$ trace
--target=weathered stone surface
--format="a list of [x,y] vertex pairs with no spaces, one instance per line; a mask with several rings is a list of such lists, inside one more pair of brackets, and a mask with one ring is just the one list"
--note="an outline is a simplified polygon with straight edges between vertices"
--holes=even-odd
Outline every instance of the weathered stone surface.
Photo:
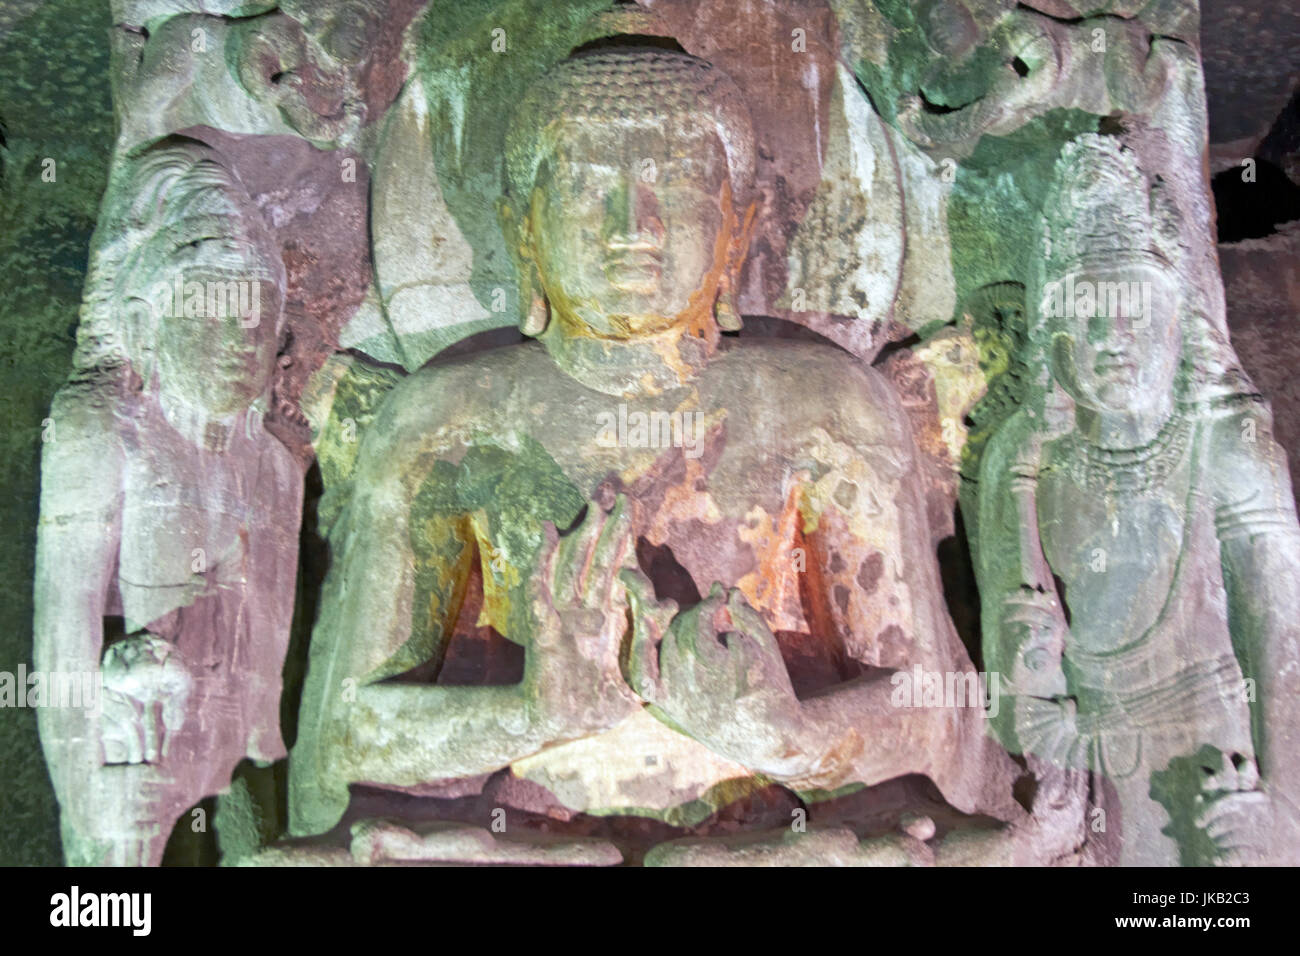
[[623,859],[617,848],[608,842],[596,840],[566,840],[532,843],[497,838],[490,830],[463,826],[441,827],[419,834],[385,821],[365,821],[354,826],[351,851],[354,859],[364,865],[413,865],[443,863],[548,866],[607,866],[620,864]]
[[1221,245],[1219,251],[1228,303],[1228,319],[1235,347],[1253,381],[1273,405],[1276,439],[1287,452],[1291,473],[1300,473],[1300,382],[1294,373],[1300,354],[1296,344],[1300,313],[1300,224],[1291,223],[1268,238]]
[[1205,0],[1201,5],[1201,47],[1205,66],[1207,98],[1211,107],[1210,142],[1227,148],[1220,151],[1229,164],[1254,154],[1254,148],[1266,133],[1292,93],[1300,70],[1300,12],[1292,4],[1272,0],[1249,4],[1238,0]]
[[[1296,655],[1300,648],[1293,580],[1300,567],[1300,529],[1283,453],[1273,440],[1269,410],[1252,391],[1228,393],[1193,307],[1174,278],[1180,246],[1161,226],[1159,195],[1131,152],[1111,138],[1091,134],[1067,145],[1059,161],[1043,224],[1049,251],[1029,292],[1028,366],[1045,372],[984,452],[979,498],[979,571],[986,663],[1004,675],[1006,695],[997,728],[1008,747],[1059,767],[1092,771],[1115,789],[1101,811],[1119,815],[1121,865],[1293,862],[1297,857],[1295,730]],[[1274,728],[1263,736],[1252,734],[1252,720]]]
[[[1221,136],[1207,116],[1194,1],[928,0],[529,2],[117,0],[111,39],[119,136],[86,286],[73,375],[55,401],[44,451],[34,662],[41,672],[83,671],[104,682],[98,709],[39,708],[70,862],[158,863],[176,817],[233,782],[217,820],[225,862],[249,865],[1071,865],[1292,862],[1298,852],[1294,579],[1299,538],[1290,483],[1265,402],[1275,380],[1282,442],[1294,427],[1279,340],[1295,312],[1290,234],[1216,251],[1205,142]],[[1072,314],[1079,282],[1123,291]],[[285,779],[283,735],[296,742]]]
[[924,866],[933,864],[933,855],[925,844],[909,837],[877,838],[860,841],[851,830],[839,829],[804,833],[784,831],[767,840],[741,842],[724,840],[686,840],[663,844],[651,850],[646,859],[647,866],[831,866],[863,867],[886,866]]

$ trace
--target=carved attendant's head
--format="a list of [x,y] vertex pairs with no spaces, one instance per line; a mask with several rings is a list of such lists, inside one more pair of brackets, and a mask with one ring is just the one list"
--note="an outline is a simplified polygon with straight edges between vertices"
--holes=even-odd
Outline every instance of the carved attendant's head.
[[[226,169],[210,160],[202,160],[189,167],[173,184],[165,201],[167,227],[157,236],[167,269],[184,278],[185,302],[176,303],[173,292],[172,311],[163,313],[158,324],[157,369],[162,391],[219,416],[245,409],[267,390],[273,372],[278,342],[276,319],[280,312],[279,266],[262,219],[243,189]],[[192,308],[192,294],[203,293],[203,309]]]
[[700,333],[715,317],[724,328],[739,327],[733,295],[753,213],[754,135],[750,118],[736,85],[707,63],[689,55],[659,49],[615,48],[565,60],[532,89],[521,105],[509,137],[507,155],[508,197],[502,202],[502,221],[525,282],[526,333],[539,334],[551,320],[563,335],[625,340],[681,326]]
[[1173,392],[1182,352],[1182,334],[1179,320],[1177,287],[1166,268],[1138,259],[1085,266],[1069,276],[1077,296],[1073,315],[1055,315],[1048,320],[1052,339],[1051,361],[1054,375],[1078,405],[1100,411],[1140,411]]
[[274,241],[244,187],[208,146],[182,139],[153,148],[135,161],[123,183],[126,200],[105,219],[112,227],[105,246],[97,248],[88,307],[126,314],[128,359],[148,385],[155,372],[160,396],[212,418],[224,418],[246,409],[268,390],[275,365],[283,308],[284,268]]
[[1133,156],[1112,137],[1088,134],[1068,144],[1057,166],[1056,179],[1048,198],[1044,246],[1047,253],[1038,294],[1038,336],[1047,350],[1052,374],[1078,406],[1094,411],[1136,414],[1167,407],[1175,389],[1183,352],[1182,305],[1176,271],[1162,251],[1151,205],[1151,191]]

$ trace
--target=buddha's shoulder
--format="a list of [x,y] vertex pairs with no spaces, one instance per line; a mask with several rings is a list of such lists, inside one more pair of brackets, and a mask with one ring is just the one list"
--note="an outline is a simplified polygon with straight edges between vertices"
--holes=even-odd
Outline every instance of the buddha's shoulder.
[[428,392],[453,388],[458,389],[468,384],[477,384],[482,387],[498,376],[512,377],[520,371],[534,367],[547,357],[546,349],[538,342],[530,340],[524,342],[500,346],[471,353],[435,359],[408,377],[406,383],[413,392]]
[[862,404],[893,410],[899,406],[895,389],[884,375],[864,360],[834,345],[822,342],[759,337],[730,339],[721,356],[721,364],[729,373],[741,370],[755,383],[771,394],[804,395],[824,403],[830,398],[842,405]]
[[546,357],[545,349],[538,343],[530,341],[469,354],[437,359],[403,379],[386,398],[386,403],[395,410],[418,409],[430,410],[430,402],[436,402],[438,407],[453,408],[492,402],[527,378]]
[[887,447],[909,455],[913,445],[909,422],[891,382],[880,372],[862,359],[826,342],[757,338],[732,340],[718,363],[728,391],[736,391],[738,381],[746,404],[758,414],[777,414],[784,420],[821,428],[861,447]]
[[530,342],[435,361],[404,378],[384,397],[373,422],[367,429],[367,449],[372,457],[416,453],[443,432],[457,434],[472,425],[478,430],[493,430],[514,405],[512,397],[534,370],[529,369],[540,359],[536,352],[542,347]]

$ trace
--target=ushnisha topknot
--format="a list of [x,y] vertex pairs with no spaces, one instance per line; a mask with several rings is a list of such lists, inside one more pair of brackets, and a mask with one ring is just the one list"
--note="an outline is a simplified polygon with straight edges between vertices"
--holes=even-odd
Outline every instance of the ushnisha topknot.
[[697,115],[709,118],[726,151],[733,197],[744,203],[752,188],[755,168],[755,149],[752,119],[739,89],[731,79],[704,60],[687,54],[658,48],[618,47],[581,54],[559,63],[528,91],[516,110],[506,141],[506,185],[511,196],[521,200],[531,193],[539,166],[556,147],[559,128],[565,120],[579,119],[610,126],[664,124],[698,136]]

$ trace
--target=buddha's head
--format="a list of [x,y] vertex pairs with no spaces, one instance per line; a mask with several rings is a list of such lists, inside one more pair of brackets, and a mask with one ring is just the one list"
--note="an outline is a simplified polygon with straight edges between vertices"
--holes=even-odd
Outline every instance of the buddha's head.
[[1046,253],[1037,289],[1038,330],[1053,376],[1079,407],[1098,412],[1140,414],[1167,407],[1174,392],[1183,355],[1182,300],[1177,272],[1163,249],[1151,191],[1132,154],[1112,137],[1089,134],[1066,145],[1049,195],[1043,246]]
[[268,391],[275,365],[283,314],[284,271],[278,248],[244,186],[208,146],[179,138],[153,148],[134,161],[122,183],[124,198],[107,219],[114,227],[107,246],[98,250],[92,276],[99,288],[92,297],[124,319],[129,360],[148,385],[153,380],[165,402],[181,403],[209,417],[220,418],[245,410]]
[[528,92],[517,113],[507,143],[507,193],[501,204],[502,224],[524,281],[527,334],[539,334],[550,324],[559,335],[630,339],[680,327],[701,334],[716,321],[725,328],[739,327],[733,295],[753,219],[754,137],[750,116],[734,83],[709,64],[685,53],[617,46],[565,60]]

